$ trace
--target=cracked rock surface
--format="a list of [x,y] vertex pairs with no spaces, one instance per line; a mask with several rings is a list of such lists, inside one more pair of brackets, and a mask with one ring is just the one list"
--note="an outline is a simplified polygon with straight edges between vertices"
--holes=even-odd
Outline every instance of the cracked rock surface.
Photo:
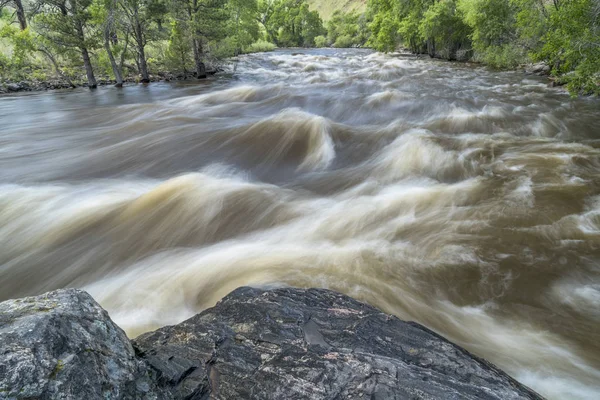
[[474,356],[429,330],[415,323],[402,321],[339,293],[320,289],[287,289],[263,290],[245,287],[234,291],[215,306],[176,326],[166,327],[139,337],[133,342],[136,352],[160,373],[160,384],[170,390],[174,398],[197,399],[360,399],[537,399],[541,397],[489,363]]
[[122,331],[87,293],[72,289],[55,291],[44,295],[0,303],[0,399],[403,399],[537,399],[542,398],[493,366],[416,323],[402,321],[341,294],[321,289],[287,289],[264,290],[244,287],[234,291],[215,306],[175,326],[167,327],[143,335],[130,342]]

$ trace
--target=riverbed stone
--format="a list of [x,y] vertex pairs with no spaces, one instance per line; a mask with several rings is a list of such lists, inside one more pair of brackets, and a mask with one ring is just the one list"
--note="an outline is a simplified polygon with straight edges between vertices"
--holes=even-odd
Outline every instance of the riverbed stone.
[[417,323],[403,321],[344,295],[327,290],[282,288],[270,290],[242,287],[231,293],[215,306],[177,325],[162,328],[140,336],[131,343],[122,330],[112,322],[107,313],[85,292],[73,289],[55,291],[40,296],[0,302],[0,399],[362,399],[540,399],[538,395],[489,363],[471,354]]

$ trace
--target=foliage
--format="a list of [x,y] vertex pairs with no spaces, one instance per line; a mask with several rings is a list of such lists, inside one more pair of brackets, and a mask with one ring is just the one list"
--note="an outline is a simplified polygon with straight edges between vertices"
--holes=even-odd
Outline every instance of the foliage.
[[548,29],[543,36],[542,40],[544,44],[539,51],[535,53],[535,57],[540,60],[546,60],[552,65],[554,74],[560,77],[560,81],[567,84],[572,92],[579,92],[600,94],[600,4],[589,0],[571,0],[549,10]]
[[[368,13],[373,22],[370,23],[371,35],[368,44],[377,50],[386,52],[395,50],[402,41],[400,34],[400,25],[401,17],[398,9],[399,3],[395,0],[370,0],[368,4]],[[410,28],[404,29],[405,33],[409,33],[411,30],[416,32],[417,26]]]
[[4,54],[4,58],[0,59],[0,66],[6,71],[18,71],[26,67],[29,63],[30,56],[34,52],[35,48],[33,38],[29,29],[21,30],[12,25],[5,25],[0,30],[0,39],[5,39],[12,45],[12,54],[9,56]]
[[258,11],[258,4],[256,0],[230,0],[228,5],[231,15],[228,28],[235,54],[241,53],[259,38],[259,27],[257,23],[256,18]]
[[369,0],[366,14],[371,35],[368,44],[379,51],[393,51],[404,46],[416,53],[427,53],[431,56],[449,59],[470,59],[483,62],[495,68],[514,68],[531,60],[547,62],[559,82],[566,83],[572,92],[600,93],[600,4],[598,0],[555,0],[551,2],[540,0]]
[[319,15],[316,11],[310,11],[308,5],[305,0],[273,0],[271,3],[263,2],[262,10],[266,13],[263,17],[266,31],[277,46],[284,47],[310,47],[315,46],[315,38],[326,33],[323,23]]
[[268,52],[274,50],[278,47],[274,44],[261,39],[253,43],[249,46],[245,48],[244,52],[247,53]]
[[435,48],[431,50],[442,57],[453,60],[461,57],[457,54],[465,47],[469,47],[470,43],[468,36],[470,32],[469,28],[464,22],[454,0],[447,0],[435,3],[429,7],[424,13],[419,25],[419,36],[422,40],[429,41]]
[[[532,61],[547,62],[557,82],[566,84],[573,93],[600,93],[600,0],[418,0],[365,0],[352,0],[339,12],[341,1],[305,0],[0,0],[0,66],[2,76],[20,80],[58,75],[66,79],[87,80],[93,86],[95,73],[111,76],[135,74],[146,80],[151,72],[166,71],[189,73],[195,71],[198,77],[206,76],[205,63],[243,53],[272,50],[277,47],[358,47],[367,46],[387,52],[403,48],[441,58],[480,61],[496,68],[513,68]],[[325,24],[311,5],[327,11]]]
[[168,46],[166,52],[166,58],[165,62],[166,66],[170,71],[187,73],[189,71],[193,69],[193,58],[192,51],[189,44],[191,40],[188,29],[186,29],[186,25],[184,21],[172,20],[170,26],[171,24],[170,34],[168,42]]
[[340,11],[336,11],[327,23],[327,41],[335,47],[359,47],[364,45],[368,40],[370,32],[368,28],[365,15],[356,13],[344,13]]
[[318,35],[320,36],[315,37],[315,47],[327,47],[328,43],[328,41],[326,37],[322,35]]

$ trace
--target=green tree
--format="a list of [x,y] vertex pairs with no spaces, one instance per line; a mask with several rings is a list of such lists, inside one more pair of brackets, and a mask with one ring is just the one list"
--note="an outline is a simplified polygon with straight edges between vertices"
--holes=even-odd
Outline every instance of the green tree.
[[118,4],[118,0],[97,0],[91,8],[94,24],[100,27],[102,34],[102,42],[114,76],[116,81],[116,87],[123,87],[123,80],[122,65],[117,63],[114,53],[118,51],[118,31],[123,28],[125,24],[119,15]]
[[186,75],[191,65],[193,65],[193,56],[190,45],[191,39],[187,28],[184,21],[176,20],[171,21],[171,27],[166,56],[166,66],[173,71],[181,71]]
[[454,0],[445,0],[433,4],[426,10],[419,24],[419,33],[421,38],[427,43],[431,55],[438,56],[452,60],[457,60],[457,54],[461,49],[470,47],[470,39],[469,41],[470,28],[463,21],[458,11]]
[[25,30],[28,26],[26,15],[22,0],[0,0],[0,9],[3,9],[6,5],[11,6],[15,9],[15,13],[21,30]]
[[275,42],[278,46],[289,47],[311,47],[315,45],[315,37],[326,34],[321,18],[316,11],[310,11],[308,5],[305,0],[280,0],[272,3],[272,12],[266,22],[266,30],[272,34]]
[[560,77],[560,81],[565,82],[573,93],[579,92],[600,94],[600,3],[595,3],[591,0],[571,0],[567,2],[555,2],[552,7],[548,9],[548,28],[543,38],[543,47],[534,55],[538,59],[547,61],[553,68],[553,73]]
[[205,49],[211,41],[221,40],[227,37],[227,23],[230,17],[230,13],[226,6],[227,0],[176,0],[176,7],[180,6],[187,16],[187,25],[190,31],[191,44],[194,60],[196,74],[199,79],[206,78]]
[[141,76],[141,81],[145,83],[150,82],[146,53],[146,47],[149,41],[155,39],[158,35],[152,30],[154,22],[159,29],[161,26],[162,20],[167,11],[166,5],[159,0],[117,0],[120,8],[122,10],[128,21],[136,47],[137,56],[136,59],[138,70]]
[[372,20],[370,24],[371,34],[368,44],[377,50],[386,52],[395,50],[401,41],[399,33],[400,25],[400,17],[399,3],[395,0],[370,0],[368,4],[368,13]]
[[85,69],[89,88],[95,88],[97,84],[90,56],[90,49],[96,48],[98,43],[97,27],[92,22],[92,15],[90,11],[92,0],[43,0],[38,5],[38,12],[35,18],[36,29],[48,44],[64,52],[70,52],[75,51],[79,53]]
[[258,39],[259,35],[259,27],[256,19],[258,14],[258,4],[256,0],[229,0],[228,4],[228,8],[231,14],[227,30],[232,43],[234,47],[234,54],[236,55],[241,53],[250,45]]
[[340,11],[336,11],[326,25],[327,27],[327,39],[329,43],[334,45],[334,47],[342,47],[363,46],[367,41],[369,37],[369,31],[364,14],[352,13],[344,13]]

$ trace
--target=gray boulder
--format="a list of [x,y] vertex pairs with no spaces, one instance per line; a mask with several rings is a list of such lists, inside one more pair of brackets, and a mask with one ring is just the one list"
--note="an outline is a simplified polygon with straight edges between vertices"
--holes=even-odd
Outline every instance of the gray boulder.
[[266,290],[240,287],[215,306],[175,326],[167,327],[139,336],[132,344],[101,307],[85,292],[72,289],[60,290],[43,295],[0,303],[0,399],[360,399],[540,399],[538,395],[493,366],[418,324],[400,320],[341,294],[321,289],[286,289]]
[[23,90],[23,86],[22,88],[21,85],[17,83],[10,83],[6,85],[6,89],[11,92],[15,92]]
[[161,398],[161,392],[156,389],[151,370],[135,354],[131,344],[123,331],[111,321],[106,312],[85,292],[73,289],[55,291],[44,295],[0,302],[0,399],[124,399],[128,398],[151,399]]
[[138,337],[134,342],[137,354],[159,372],[160,382],[177,399],[430,399],[537,399],[541,397],[484,360],[480,359],[416,323],[406,322],[338,293],[319,289],[277,289],[268,291],[246,287],[235,290],[215,306],[178,325],[164,328]]
[[530,64],[526,66],[525,71],[526,73],[530,74],[541,75],[539,76],[547,75],[549,74],[551,69],[549,65],[548,65],[543,62],[541,62],[534,64]]

